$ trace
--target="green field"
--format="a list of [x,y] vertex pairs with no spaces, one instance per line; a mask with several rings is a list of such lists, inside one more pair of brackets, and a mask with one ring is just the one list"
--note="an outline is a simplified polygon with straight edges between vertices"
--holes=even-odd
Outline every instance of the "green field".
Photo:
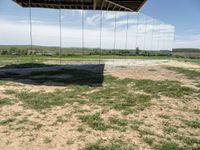
[[[99,59],[106,62],[115,59],[121,59],[126,63],[126,59],[133,60],[133,66],[114,67],[106,68],[106,63],[97,65],[101,67],[101,71],[97,72],[83,69],[71,68],[67,68],[66,65],[60,65],[60,59],[59,55],[47,56],[23,55],[0,55],[0,138],[0,146],[9,148],[22,146],[26,148],[30,145],[34,149],[42,148],[47,149],[52,148],[90,150],[121,150],[144,149],[167,150],[200,149],[200,86],[200,59],[179,58],[170,56],[131,56],[109,55],[62,55],[61,60],[61,64],[84,64],[81,66],[88,66],[81,62],[91,61],[91,66],[99,63]],[[142,63],[137,67],[137,61]],[[154,64],[151,60],[156,60]],[[148,62],[153,64],[148,66]]]

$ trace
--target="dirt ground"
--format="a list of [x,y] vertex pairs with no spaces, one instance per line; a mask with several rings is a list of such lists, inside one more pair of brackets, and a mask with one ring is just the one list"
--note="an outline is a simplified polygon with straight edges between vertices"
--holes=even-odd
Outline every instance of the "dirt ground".
[[[68,104],[61,106],[56,106],[48,109],[38,110],[28,108],[24,106],[22,102],[17,101],[18,98],[9,93],[10,90],[19,91],[26,90],[32,92],[53,92],[57,90],[67,90],[67,86],[55,86],[41,85],[27,84],[14,81],[9,81],[4,84],[0,84],[0,99],[8,98],[18,102],[7,105],[0,106],[0,150],[8,150],[12,149],[17,150],[25,150],[29,149],[40,150],[50,149],[71,150],[79,150],[84,148],[89,143],[95,143],[100,140],[106,144],[115,139],[121,139],[133,144],[135,149],[157,149],[146,139],[153,140],[157,145],[162,139],[169,142],[172,137],[174,141],[182,146],[189,146],[200,147],[200,128],[185,125],[183,120],[195,120],[200,121],[200,117],[199,113],[200,109],[200,97],[173,98],[165,96],[158,98],[154,97],[151,101],[151,105],[143,110],[126,115],[124,115],[119,111],[112,109],[105,110],[105,109],[98,106],[83,104],[85,105],[79,105],[78,103]],[[111,75],[120,79],[131,78],[129,79],[143,80],[164,81],[169,80],[181,82],[183,85],[194,89],[199,90],[196,86],[197,80],[193,80],[182,74],[167,69],[167,67],[179,67],[189,69],[200,70],[200,65],[190,63],[180,62],[172,60],[117,60],[106,61],[104,75]],[[111,128],[104,131],[94,129],[83,123],[78,117],[82,114],[92,114],[96,112],[102,112],[101,117],[106,121],[110,117],[116,116],[121,119],[125,119],[131,121],[136,121],[135,126],[132,128],[127,126],[125,131],[116,130]],[[192,143],[185,143],[185,141],[181,139],[186,137],[199,141]],[[11,119],[10,123],[2,122],[9,119]],[[166,131],[162,129],[166,127],[170,128]],[[56,62],[48,62],[48,64],[53,64]],[[133,128],[137,125],[140,126],[136,129]],[[174,132],[172,128],[177,128]],[[175,135],[175,133],[180,133],[179,135]],[[170,134],[167,133],[169,129]]]

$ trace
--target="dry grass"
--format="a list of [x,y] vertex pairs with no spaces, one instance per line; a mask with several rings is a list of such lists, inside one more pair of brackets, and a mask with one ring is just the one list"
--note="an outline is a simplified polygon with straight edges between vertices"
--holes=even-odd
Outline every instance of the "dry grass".
[[[200,99],[199,95],[200,87],[196,84],[191,85],[188,83],[196,83],[198,76],[198,72],[188,71],[186,69],[193,70],[190,68],[166,68],[166,66],[150,66],[142,73],[140,79],[138,73],[134,78],[134,74],[129,70],[133,67],[121,68],[121,71],[125,71],[127,76],[119,78],[115,68],[105,72],[102,85],[96,86],[85,84],[67,84],[60,86],[45,86],[41,83],[33,86],[33,80],[30,84],[21,83],[17,80],[13,81],[5,81],[3,77],[0,82],[0,93],[2,98],[0,98],[0,148],[7,149],[59,149],[108,150],[141,149],[156,149],[160,150],[177,149],[200,149],[200,119],[199,115],[200,111]],[[62,79],[67,82],[63,77],[65,74],[69,82],[69,71],[63,71],[45,73],[41,72],[34,73],[34,80],[41,75],[44,81],[45,76],[52,77],[50,76],[58,77],[60,72],[59,83]],[[98,78],[97,74],[93,74],[87,71],[81,74],[76,70],[75,73],[80,80],[80,76],[86,75],[95,85],[94,79]],[[170,76],[174,76],[172,79],[158,75],[158,79],[148,77],[148,73],[159,74],[159,68]],[[21,76],[14,74],[9,74],[9,76]],[[74,75],[71,69],[70,76]],[[147,78],[143,78],[144,74],[146,74]],[[85,83],[85,79],[80,82]]]

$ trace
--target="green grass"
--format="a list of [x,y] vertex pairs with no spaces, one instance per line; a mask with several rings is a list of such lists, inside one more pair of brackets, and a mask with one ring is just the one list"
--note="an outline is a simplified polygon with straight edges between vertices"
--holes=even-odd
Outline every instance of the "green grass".
[[174,67],[167,67],[167,69],[177,72],[183,74],[189,78],[190,79],[200,79],[200,69],[199,71],[187,69],[186,68]]
[[44,143],[47,144],[53,142],[51,141],[53,140],[48,137],[47,137],[44,139]]
[[[23,55],[19,56],[9,55],[0,55],[0,60],[3,61],[14,61],[19,63],[28,62],[42,62],[48,60],[59,60],[60,57],[58,56],[39,56]],[[149,59],[173,59],[172,57],[164,56],[128,56],[110,55],[103,55],[102,54],[101,59],[113,59],[113,56],[116,59]],[[75,55],[71,56],[62,56],[62,60],[65,61],[69,61],[73,60],[77,61],[86,60],[99,60],[99,55]]]
[[41,124],[36,124],[38,125],[34,126],[33,130],[38,130],[44,126]]
[[126,131],[127,127],[128,125],[129,127],[129,121],[124,119],[121,119],[116,116],[114,117],[110,117],[109,120],[109,127],[116,130],[120,130],[122,132]]
[[143,80],[135,80],[135,82],[134,83],[137,88],[138,89],[150,94],[152,94],[155,98],[155,96],[159,97],[161,95],[170,97],[175,98],[181,98],[187,95],[190,95],[194,93],[195,92],[194,89],[184,86],[182,86],[180,82],[176,81],[168,81],[170,80],[161,81]]
[[184,141],[182,142],[190,146],[197,144],[197,145],[200,144],[200,139],[198,137],[194,138],[196,137],[192,137],[181,135],[177,135],[174,137],[178,140]]
[[166,126],[162,128],[164,129],[163,130],[165,134],[169,134],[177,132],[177,129],[175,127],[171,126]]
[[[62,106],[66,104],[67,103],[74,104],[72,103],[77,102],[81,104],[98,105],[105,107],[109,107],[117,110],[121,110],[127,113],[131,113],[135,110],[142,110],[150,105],[151,96],[144,94],[135,94],[134,91],[129,91],[128,92],[127,87],[129,83],[129,79],[120,80],[111,76],[104,76],[103,86],[96,87],[92,87],[83,85],[68,85],[68,89],[71,89],[69,90],[65,90],[46,93],[47,92],[39,92],[19,91],[21,92],[13,91],[8,91],[4,93],[9,95],[12,94],[14,95],[28,107],[34,109],[41,109],[50,108],[54,106]],[[93,78],[88,74],[88,78]],[[93,91],[94,89],[95,91],[90,93],[89,91]],[[80,79],[79,82],[81,82]]]
[[15,90],[7,89],[4,91],[4,94],[9,95],[16,94],[17,92]]
[[46,93],[34,92],[30,92],[25,91],[21,92],[16,95],[25,105],[25,106],[29,107],[33,109],[40,109],[49,108],[53,106],[59,106],[64,105],[67,101],[67,99],[63,96],[66,96],[62,93],[57,92],[51,93]]
[[200,114],[200,109],[195,109],[192,111],[196,114]]
[[17,127],[16,130],[24,129],[22,130],[26,129],[26,128],[22,126],[27,125],[32,126],[32,130],[38,130],[42,128],[43,126],[43,124],[29,120],[28,117],[23,117],[23,118],[19,120],[20,119],[17,120],[16,125],[19,125],[21,127]]
[[138,132],[139,130],[140,135],[143,136],[149,135],[154,136],[156,136],[156,133],[148,129],[137,129]]
[[0,80],[0,85],[4,85],[8,82],[2,80]]
[[182,122],[186,123],[184,124],[188,126],[188,127],[195,128],[200,128],[200,121],[198,120],[185,120]]
[[0,121],[0,125],[3,125],[4,126],[9,124],[15,121],[17,119],[13,118],[7,118],[9,119],[2,120]]
[[[12,64],[29,63],[42,63],[49,60],[58,61],[59,63],[59,56],[37,56],[23,55],[19,56],[9,55],[0,55],[0,66],[8,65]],[[190,59],[180,58],[176,58],[165,56],[122,56],[114,55],[114,58],[117,59],[141,59],[150,60],[154,59],[175,60],[187,62],[190,62],[200,64],[200,60],[198,59]],[[76,55],[72,56],[62,56],[62,60],[65,61],[83,61],[81,60],[88,61],[94,61],[92,60],[98,61],[100,57],[98,56],[100,55],[83,55],[85,56],[79,55]],[[101,59],[113,59],[113,56],[111,55],[103,55],[102,54]]]
[[158,116],[161,118],[166,119],[170,119],[170,116],[165,114],[159,114]]
[[96,114],[88,115],[83,115],[79,117],[82,121],[82,122],[87,124],[88,125],[92,128],[96,130],[100,130],[104,131],[108,129],[110,126],[106,124],[102,118],[100,117],[100,113],[94,113]]
[[4,99],[0,99],[0,107],[7,105],[8,105],[12,104],[12,100],[8,98],[2,98]]
[[124,119],[120,119],[115,116],[116,117],[110,117],[109,119],[110,123],[115,124],[119,126],[127,126],[128,125],[128,121]]
[[85,127],[83,125],[79,125],[77,129],[78,132],[84,132],[85,131]]
[[99,142],[91,144],[87,144],[83,150],[134,150],[133,146],[129,144],[126,144],[128,143],[121,141],[123,140],[115,140],[110,143],[112,144],[108,144],[106,145]]
[[145,123],[141,120],[131,120],[130,122],[131,126],[130,127],[135,130],[139,130],[139,126]]
[[[71,69],[64,69],[60,70],[52,71],[33,72],[29,75],[23,76],[19,78],[26,79],[31,79],[37,83],[40,84],[46,83],[48,81],[52,81],[58,83],[64,83],[68,90],[58,90],[54,92],[43,92],[15,91],[9,90],[4,93],[10,95],[15,95],[19,100],[23,102],[25,106],[34,109],[43,109],[50,108],[56,106],[62,106],[67,103],[72,104],[77,101],[80,105],[86,104],[91,105],[97,105],[105,108],[109,108],[121,111],[126,115],[134,112],[143,110],[151,105],[151,99],[157,97],[161,95],[170,97],[175,98],[183,98],[184,96],[191,95],[196,91],[193,89],[188,87],[182,86],[180,82],[174,81],[161,81],[145,80],[123,79],[119,79],[115,77],[108,75],[103,76],[96,73],[81,70]],[[51,78],[52,75],[64,75],[72,77],[65,79],[55,78]],[[33,78],[36,76],[41,76],[46,74],[46,77],[38,78]],[[141,91],[146,92],[143,94],[135,93],[135,91]],[[97,86],[97,83],[102,84]]]
[[182,149],[177,143],[168,141],[169,142],[164,141],[163,140],[160,144],[155,146],[155,149],[160,150],[182,150]]
[[199,65],[200,63],[200,59],[196,59],[184,58],[176,58],[174,59],[182,62],[187,62],[197,64]]
[[56,123],[60,122],[58,123],[63,123],[67,122],[69,117],[71,116],[67,114],[61,116],[57,116],[57,117]]
[[150,137],[144,137],[143,140],[144,142],[151,146],[154,144],[155,139]]
[[[108,121],[104,121],[100,116],[100,113],[94,113],[96,114],[88,115],[82,115],[79,117],[81,121],[90,127],[96,130],[100,130],[104,131],[108,129],[113,129],[123,131],[125,131],[127,126],[129,125],[129,122],[127,120],[118,118],[116,117],[110,117]],[[80,130],[82,130],[81,128]]]
[[75,144],[73,143],[75,142],[71,139],[69,139],[69,141],[68,139],[66,143],[69,145]]

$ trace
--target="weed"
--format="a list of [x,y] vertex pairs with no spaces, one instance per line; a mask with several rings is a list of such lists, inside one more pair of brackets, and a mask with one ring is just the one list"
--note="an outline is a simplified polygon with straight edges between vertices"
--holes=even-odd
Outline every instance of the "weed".
[[200,109],[195,109],[192,111],[196,114],[200,114]]
[[143,138],[144,142],[151,146],[152,144],[153,146],[153,144],[155,140],[155,139],[150,137],[147,137]]
[[13,118],[10,118],[0,121],[0,125],[4,125],[4,126],[9,124],[15,121],[17,119]]
[[138,130],[141,136],[142,134],[142,136],[145,135],[154,135],[156,134],[152,131],[148,129],[140,129],[142,130]]
[[42,124],[38,124],[32,129],[35,130],[40,130],[38,129],[42,128],[43,125]]
[[177,132],[177,129],[175,127],[169,126],[165,126],[163,129],[164,133],[169,134],[176,132]]
[[81,132],[85,131],[85,127],[83,125],[79,125],[81,126],[78,126],[77,131]]
[[2,98],[4,99],[0,99],[0,107],[5,106],[3,105],[8,105],[12,104],[11,101],[11,99],[7,98]]
[[60,92],[48,93],[32,92],[23,91],[23,92],[17,94],[17,97],[27,106],[34,109],[40,109],[49,108],[53,106],[58,106],[63,105],[68,101],[65,98],[65,94],[64,94]]
[[44,140],[45,145],[46,144],[51,143],[52,140],[48,137],[47,136]]
[[68,139],[70,140],[67,140],[67,144],[70,145],[74,144],[74,141],[72,139]]
[[198,138],[191,137],[187,136],[180,135],[176,135],[175,138],[179,140],[181,140],[185,143],[191,146],[192,145],[196,144],[200,144],[200,139]]
[[168,70],[176,71],[177,72],[183,74],[189,78],[192,79],[200,79],[200,71],[197,71],[184,68],[176,67],[167,67]]
[[116,117],[110,117],[109,119],[110,123],[115,124],[119,126],[127,126],[128,124],[127,120],[123,119],[120,119]]
[[177,81],[171,81],[167,80],[165,81],[161,81],[143,80],[135,80],[135,86],[140,90],[142,90],[147,93],[151,94],[155,97],[162,95],[175,98],[180,98],[186,96],[184,95],[189,95],[193,94],[194,90],[194,89],[188,87],[182,86],[181,87],[181,83]]
[[198,120],[184,120],[184,123],[188,126],[194,128],[200,128],[200,121]]
[[148,69],[148,71],[158,71],[155,69]]
[[64,116],[58,116],[56,122],[64,123],[68,121],[68,119]]
[[174,142],[170,142],[162,141],[160,144],[155,146],[155,149],[160,150],[182,150],[182,149],[178,144]]
[[14,90],[8,89],[6,90],[5,90],[4,94],[8,95],[12,95],[18,93]]
[[27,129],[23,126],[15,128],[16,131],[26,130]]
[[3,85],[7,83],[8,82],[0,80],[0,85]]
[[134,149],[132,145],[126,143],[120,140],[115,140],[113,141],[112,142],[112,143],[107,145],[103,145],[103,144],[99,142],[91,144],[87,144],[83,150],[132,150]]
[[143,121],[139,120],[134,120],[130,122],[131,124],[131,128],[135,130],[139,130],[139,126],[144,123]]
[[170,116],[165,114],[159,114],[158,116],[161,118],[166,119],[170,119]]
[[100,118],[100,113],[96,113],[92,115],[83,115],[79,117],[82,121],[82,122],[86,123],[92,128],[96,130],[100,130],[104,131],[108,129],[110,127],[106,124],[105,124],[102,118]]

